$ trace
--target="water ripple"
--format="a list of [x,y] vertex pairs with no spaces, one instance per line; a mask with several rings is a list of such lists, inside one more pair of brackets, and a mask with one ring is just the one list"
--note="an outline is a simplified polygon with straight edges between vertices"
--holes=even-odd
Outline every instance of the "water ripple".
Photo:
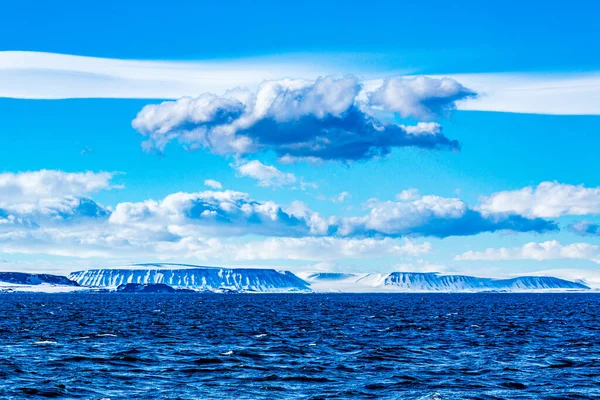
[[504,399],[508,398],[581,399],[600,399],[600,294],[409,294],[211,295],[189,294],[166,295],[80,294],[29,294],[11,293],[0,297],[0,398],[147,399],[179,398],[300,399],[382,398],[387,399]]

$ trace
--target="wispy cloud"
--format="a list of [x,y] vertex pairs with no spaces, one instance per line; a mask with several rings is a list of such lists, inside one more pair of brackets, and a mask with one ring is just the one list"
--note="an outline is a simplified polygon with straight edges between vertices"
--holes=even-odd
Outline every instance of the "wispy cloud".
[[490,73],[468,74],[451,74],[451,76],[476,91],[480,95],[475,99],[459,102],[457,108],[463,110],[488,111],[522,113],[565,115],[600,115],[600,71],[586,73]]
[[97,98],[136,98],[175,99],[185,96],[196,96],[201,93],[210,92],[221,93],[233,87],[245,87],[254,88],[265,79],[280,79],[285,77],[314,79],[321,75],[339,72],[332,67],[319,68],[313,63],[294,60],[287,61],[281,58],[248,58],[237,60],[175,61],[128,60],[90,57],[38,52],[16,51],[2,51],[0,55],[0,97],[32,99]]
[[579,221],[573,224],[569,225],[568,229],[572,232],[578,235],[583,236],[600,236],[600,224],[585,220]]
[[575,243],[564,245],[555,240],[538,243],[533,241],[520,247],[506,248],[489,248],[483,251],[468,251],[455,257],[454,260],[469,261],[496,261],[519,260],[535,260],[539,261],[548,260],[568,259],[579,260],[588,260],[600,265],[600,247],[587,243]]
[[[262,80],[274,80],[288,77],[293,78],[313,79],[330,74],[356,73],[370,81],[378,72],[355,69],[348,71],[346,62],[336,62],[333,56],[326,62],[318,62],[319,58],[310,55],[231,60],[193,61],[151,61],[98,58],[49,53],[5,51],[0,53],[0,97],[43,99],[76,98],[136,98],[175,99],[207,92],[222,93],[233,87],[247,87],[254,90]],[[569,115],[600,115],[600,72],[594,71],[587,73],[489,73],[439,75],[450,77],[478,93],[479,97],[457,102],[457,108],[463,110],[491,111]]]
[[334,203],[340,204],[344,202],[352,197],[350,193],[348,191],[344,191],[331,198],[330,200]]

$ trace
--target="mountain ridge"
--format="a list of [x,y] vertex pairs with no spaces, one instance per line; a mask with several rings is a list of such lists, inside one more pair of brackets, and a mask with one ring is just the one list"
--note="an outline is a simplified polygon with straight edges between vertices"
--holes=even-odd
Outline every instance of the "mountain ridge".
[[119,268],[100,268],[71,272],[67,277],[58,275],[40,274],[30,274],[22,272],[0,272],[0,284],[37,286],[70,287],[111,290],[127,284],[146,285],[167,285],[174,288],[189,289],[197,291],[226,292],[256,292],[265,293],[288,292],[346,292],[350,293],[389,292],[474,292],[497,291],[504,292],[537,291],[590,290],[590,286],[581,281],[563,279],[548,275],[501,278],[489,278],[466,275],[417,272],[365,273],[317,272],[294,273],[275,269],[247,268],[230,268],[184,264],[143,263]]

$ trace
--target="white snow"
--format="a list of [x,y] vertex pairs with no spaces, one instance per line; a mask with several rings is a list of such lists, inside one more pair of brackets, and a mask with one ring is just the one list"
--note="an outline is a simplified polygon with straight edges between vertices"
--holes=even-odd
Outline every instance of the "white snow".
[[531,275],[540,276],[551,276],[571,281],[576,281],[582,282],[588,286],[593,289],[600,289],[600,270],[569,269],[553,269],[549,270],[538,271],[531,273]]
[[152,284],[163,283],[175,288],[186,288],[200,290],[220,291],[225,290],[241,291],[264,292],[308,291],[307,284],[296,276],[287,271],[277,271],[273,269],[223,268],[209,267],[181,268],[177,265],[165,264],[147,264],[145,269],[135,268],[101,269],[72,272],[68,277],[83,286],[113,288],[128,282],[136,282],[142,284]]
[[58,285],[54,285],[45,283],[36,285],[31,285],[13,284],[4,282],[0,282],[0,292],[8,292],[12,291],[19,292],[46,293],[63,293],[83,291],[89,291],[89,288],[76,286]]
[[381,292],[453,292],[508,291],[514,292],[587,290],[586,285],[593,289],[600,289],[600,271],[590,270],[560,269],[542,271],[501,279],[449,274],[404,272],[376,273],[299,272],[295,275],[290,272],[272,269],[199,267],[188,265],[166,264],[143,264],[119,269],[100,269],[72,272],[69,277],[82,286],[67,286],[45,283],[35,285],[0,282],[0,292],[34,292],[57,293],[74,292],[107,289],[113,289],[122,284],[132,282],[143,284],[163,283],[176,288],[186,288],[204,291],[223,292],[233,291],[262,292],[341,292],[358,293]]
[[578,288],[571,282],[557,281],[552,274],[533,276],[526,276],[504,279],[483,278],[463,275],[456,275],[429,273],[396,272],[384,274],[378,273],[347,274],[327,273],[305,273],[299,275],[309,283],[312,290],[316,292],[347,292],[358,293],[381,292],[456,292],[505,291],[518,292],[541,291],[585,290],[585,288]]

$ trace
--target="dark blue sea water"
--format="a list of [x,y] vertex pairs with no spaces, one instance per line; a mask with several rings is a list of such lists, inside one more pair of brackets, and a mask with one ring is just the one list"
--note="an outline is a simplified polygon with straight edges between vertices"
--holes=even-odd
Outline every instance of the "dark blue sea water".
[[433,399],[541,399],[600,399],[600,294],[481,294],[288,295],[106,294],[0,294],[0,398],[171,399],[227,398],[310,399],[348,398]]

